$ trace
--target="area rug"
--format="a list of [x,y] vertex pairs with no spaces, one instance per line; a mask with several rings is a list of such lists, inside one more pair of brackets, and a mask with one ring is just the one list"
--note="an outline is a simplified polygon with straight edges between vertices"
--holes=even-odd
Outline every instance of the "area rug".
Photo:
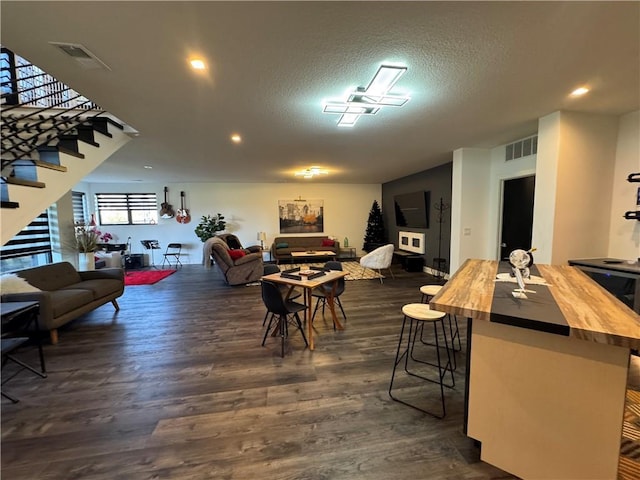
[[628,389],[626,394],[625,415],[624,415],[622,440],[620,457],[618,469],[618,478],[621,480],[637,480],[640,476],[640,391]]
[[[360,280],[386,278],[376,271],[368,268],[364,268],[357,262],[350,261],[346,262],[342,262],[342,266],[343,270],[348,272],[348,274],[345,278],[345,280]],[[283,263],[279,265],[280,269],[283,270],[300,267],[304,269],[311,266],[322,267],[324,262],[320,263],[291,264]]]
[[142,270],[140,271],[132,271],[126,272],[125,279],[125,286],[146,285],[154,284],[174,273],[177,270]]

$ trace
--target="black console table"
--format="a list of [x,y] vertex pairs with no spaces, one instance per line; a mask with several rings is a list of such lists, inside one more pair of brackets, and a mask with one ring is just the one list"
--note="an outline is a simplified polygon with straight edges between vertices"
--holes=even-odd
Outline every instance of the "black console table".
[[[0,339],[1,344],[2,368],[10,361],[23,368],[6,378],[3,374],[1,385],[3,385],[25,368],[43,378],[47,377],[44,357],[38,323],[39,303],[34,301],[25,302],[4,302],[0,303],[2,335]],[[40,362],[40,371],[18,359],[11,352],[33,340],[36,344],[38,349]],[[16,404],[19,400],[3,391],[2,390],[1,395]]]

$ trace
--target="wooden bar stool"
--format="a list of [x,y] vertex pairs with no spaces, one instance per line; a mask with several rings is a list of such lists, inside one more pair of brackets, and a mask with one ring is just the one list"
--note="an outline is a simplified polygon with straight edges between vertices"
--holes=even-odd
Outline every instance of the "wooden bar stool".
[[[444,387],[453,388],[455,384],[445,326],[443,320],[445,313],[432,310],[425,303],[412,303],[403,306],[402,311],[404,315],[402,326],[389,389],[389,395],[392,399],[437,418],[444,418],[446,412],[444,394]],[[429,411],[394,396],[392,391],[397,368],[404,358],[404,370],[409,375],[430,382],[438,384],[440,388],[442,412],[440,414]],[[415,358],[414,353],[418,328],[423,327],[425,323],[431,323],[433,327],[437,364],[428,361]],[[437,379],[427,377],[409,369],[409,358],[414,363],[432,366],[438,368]],[[447,356],[446,362],[443,366],[439,341],[438,325],[440,325],[444,339],[444,346]],[[406,342],[406,347],[402,351],[404,334],[408,322],[408,336]],[[448,370],[451,375],[451,384],[445,384],[443,380]]]
[[[453,352],[453,366],[454,372],[457,368],[456,352],[460,352],[462,350],[458,325],[457,316],[453,314],[453,321],[451,315],[447,313],[451,343],[451,349]],[[429,303],[432,298],[443,288],[442,285],[423,285],[420,289],[422,296],[422,303]],[[457,348],[455,344],[457,338]]]

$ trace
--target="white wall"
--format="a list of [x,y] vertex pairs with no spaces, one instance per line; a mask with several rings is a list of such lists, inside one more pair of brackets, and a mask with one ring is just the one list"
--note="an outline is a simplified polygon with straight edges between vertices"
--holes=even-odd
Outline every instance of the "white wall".
[[624,259],[635,259],[640,257],[640,222],[636,220],[627,220],[623,216],[626,211],[635,211],[639,209],[636,205],[636,196],[640,183],[630,183],[626,179],[630,173],[640,173],[640,110],[620,117],[619,124],[616,151],[616,159],[614,171],[610,217],[611,221],[609,235],[609,246],[607,256]]
[[625,211],[635,210],[635,198],[638,184],[625,181],[629,173],[640,172],[640,120],[638,111],[619,118],[570,112],[555,112],[539,119],[537,155],[504,162],[504,145],[490,150],[464,148],[454,151],[453,165],[451,268],[453,274],[466,258],[497,259],[499,245],[501,186],[502,180],[536,173],[532,246],[537,249],[535,257],[537,263],[567,264],[567,259],[610,256],[632,260],[640,256],[640,222],[627,220],[622,217]]
[[[360,255],[370,209],[374,200],[381,201],[381,185],[307,184],[283,184],[201,183],[184,184],[166,184],[169,189],[168,199],[175,209],[180,208],[180,191],[185,191],[185,206],[190,212],[192,220],[189,224],[179,224],[174,218],[166,220],[160,219],[158,225],[112,226],[100,228],[115,235],[114,243],[125,243],[128,237],[132,236],[132,253],[146,253],[139,240],[158,239],[163,249],[154,253],[156,263],[161,262],[161,254],[169,242],[183,242],[185,255],[181,261],[185,263],[200,263],[202,259],[202,243],[194,232],[201,216],[221,213],[227,222],[227,232],[236,234],[244,246],[258,245],[257,232],[264,231],[267,235],[266,246],[270,246],[274,237],[279,235],[278,200],[293,199],[301,197],[305,199],[322,199],[324,203],[324,235],[334,235],[342,243],[347,236],[350,246],[355,247]],[[156,192],[159,204],[164,201],[164,185],[131,183],[127,184],[80,184],[73,189],[87,192],[90,204],[94,193]],[[91,212],[94,206],[90,205]]]
[[573,112],[561,112],[560,121],[560,140],[558,161],[553,246],[551,264],[566,264],[569,259],[603,257],[607,255],[609,244],[609,236],[611,217],[611,205],[618,124],[618,117],[584,114]]
[[489,249],[489,219],[491,159],[489,150],[483,149],[464,148],[454,151],[453,158],[452,185],[450,273],[454,273],[467,258],[492,258]]
[[553,246],[555,210],[557,182],[557,166],[559,154],[560,134],[560,112],[555,112],[539,119],[538,136],[538,149],[536,163],[536,182],[534,200],[532,243],[537,249],[535,258],[538,263],[551,264]]

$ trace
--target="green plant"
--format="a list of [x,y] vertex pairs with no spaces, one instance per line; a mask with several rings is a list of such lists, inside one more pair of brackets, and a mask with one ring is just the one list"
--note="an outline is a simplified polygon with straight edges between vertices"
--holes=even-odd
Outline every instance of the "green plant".
[[208,215],[206,216],[202,216],[200,222],[196,228],[195,233],[202,242],[204,242],[210,238],[215,236],[216,232],[223,231],[226,227],[226,223],[224,220],[224,216],[219,213],[213,216]]

